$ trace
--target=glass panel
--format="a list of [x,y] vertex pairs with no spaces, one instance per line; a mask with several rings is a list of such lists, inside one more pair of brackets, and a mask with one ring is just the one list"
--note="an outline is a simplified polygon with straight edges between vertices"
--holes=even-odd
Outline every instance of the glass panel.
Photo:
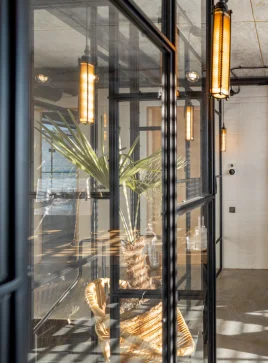
[[134,3],[140,7],[141,11],[145,13],[148,18],[161,30],[162,8],[162,0],[145,0],[147,1],[141,0],[134,0]]
[[[82,3],[71,5],[61,1],[42,8],[38,1],[33,0],[34,24],[33,99],[31,159],[31,231],[30,236],[33,266],[33,343],[28,362],[103,362],[113,355],[122,362],[129,352],[133,361],[144,361],[154,353],[159,363],[162,359],[162,307],[161,303],[162,265],[162,136],[161,131],[162,117],[161,100],[157,97],[161,83],[162,54],[150,41],[113,7],[104,4],[85,8]],[[110,198],[110,185],[119,182],[119,207],[115,198]],[[108,170],[112,154],[120,166],[118,175],[113,175],[115,168]],[[142,299],[142,291],[153,289],[157,300]],[[139,91],[156,93],[155,101],[142,99]],[[119,124],[112,135],[108,132],[112,121]],[[83,56],[83,64],[91,64],[79,68],[78,61]],[[85,57],[86,43],[89,47],[90,58]],[[117,95],[116,102],[110,95],[111,88]],[[119,149],[110,149],[111,145],[115,146],[118,141]]]
[[[162,304],[161,300],[151,299],[133,299],[120,299],[120,308],[121,312],[120,317],[120,325],[121,337],[120,346],[121,356],[125,362],[129,362],[134,361],[133,358],[136,357],[136,362],[145,362],[153,359],[156,361],[162,361]],[[137,345],[141,347],[137,351]]]
[[185,168],[178,170],[177,177],[178,186],[177,191],[179,204],[202,195],[201,168],[201,148],[202,136],[207,128],[203,125],[207,122],[203,118],[203,100],[202,93],[205,83],[203,80],[206,74],[202,71],[205,69],[206,52],[205,35],[205,2],[203,1],[196,3],[178,0],[177,5],[178,49],[178,66],[179,78],[178,83],[179,95],[177,104],[178,108],[177,113],[177,126],[178,134],[177,138],[178,148],[178,158],[181,157],[186,163]]
[[136,27],[123,17],[120,17],[119,28],[121,46],[119,48],[120,67],[119,80],[120,93],[129,93],[127,92],[138,93],[139,91],[146,92],[154,92],[158,93],[161,88],[161,74],[162,56],[160,51],[149,41],[145,34],[141,33]]
[[205,305],[207,269],[207,239],[208,235],[204,216],[206,215],[207,207],[205,207],[195,209],[178,218],[177,247],[178,254],[177,258],[178,264],[178,278],[179,284],[178,288],[181,296],[178,306],[184,316],[191,334],[194,343],[195,349],[191,356],[190,362],[194,362],[199,361],[206,362],[205,355],[205,344],[207,343],[206,330],[206,326]]
[[203,278],[202,271],[204,260],[206,261],[206,252],[207,236],[206,227],[202,228],[202,217],[204,218],[201,207],[194,210],[178,218],[178,235],[177,239],[178,257],[178,272],[179,280],[184,277],[184,282],[178,287],[181,289],[201,289]]
[[[137,146],[137,153],[133,156],[139,160],[145,160],[152,155],[157,155],[143,165],[145,166],[139,175],[139,179],[133,189],[135,194],[131,190],[121,187],[121,238],[122,244],[120,258],[120,278],[127,281],[132,289],[160,289],[161,280],[162,246],[162,195],[160,187],[162,175],[161,154],[161,145],[162,141],[161,134],[161,102],[139,102],[135,101],[136,111],[132,109],[133,105],[131,102],[125,102],[120,104],[120,124],[121,146],[122,150],[128,150],[130,146],[130,131],[136,134],[131,136],[135,139],[135,136],[139,138],[139,142]],[[140,122],[141,129],[131,130],[130,120]],[[129,234],[131,223],[136,224],[138,236]],[[131,222],[131,212],[134,220]],[[157,128],[151,131],[151,127]]]
[[185,201],[199,196],[202,194],[201,171],[201,138],[200,105],[197,101],[193,102],[193,110],[194,120],[193,124],[194,130],[194,139],[190,141],[186,140],[186,130],[188,123],[186,122],[185,109],[185,101],[178,101],[177,114],[177,152],[178,158],[181,162],[177,174],[177,184],[178,202],[181,203]]
[[205,351],[204,347],[206,343],[207,339],[206,334],[204,331],[204,320],[203,322],[205,311],[205,302],[199,298],[195,300],[181,299],[178,303],[178,310],[182,315],[184,317],[184,321],[187,322],[187,328],[190,332],[192,341],[189,345],[191,344],[195,347],[190,357],[180,357],[178,361],[179,362],[195,363],[199,362],[206,363],[209,361],[205,355]]

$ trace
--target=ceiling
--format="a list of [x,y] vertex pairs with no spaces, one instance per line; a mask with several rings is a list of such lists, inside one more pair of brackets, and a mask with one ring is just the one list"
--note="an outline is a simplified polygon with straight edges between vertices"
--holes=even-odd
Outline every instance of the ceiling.
[[[231,63],[231,67],[248,66],[263,66],[268,65],[268,0],[228,0],[228,7],[233,11],[232,18],[232,42]],[[188,0],[177,0],[178,4],[185,10],[187,15],[195,25],[200,26],[200,18],[198,19],[196,14],[200,14],[200,5],[201,1],[197,0],[190,1]],[[243,77],[257,77],[268,76],[268,70],[237,70],[236,75]],[[193,11],[193,9],[197,9],[197,11]]]
[[[86,38],[86,20],[85,3],[94,3],[105,5],[105,1],[86,0],[82,1],[62,0],[32,0],[37,7],[34,13],[34,63],[36,71],[44,70],[50,74],[53,82],[52,86],[73,95],[77,95],[78,58],[83,54]],[[233,12],[232,19],[232,48],[231,67],[248,66],[263,66],[268,64],[268,0],[229,0],[228,5]],[[113,39],[115,49],[119,43],[120,63],[120,80],[123,84],[133,77],[133,71],[127,67],[137,39],[139,44],[139,70],[141,82],[148,86],[156,86],[160,83],[161,69],[161,55],[158,49],[139,31],[131,30],[129,21],[119,14],[119,23],[120,39]],[[191,44],[196,54],[190,52],[190,59],[191,67],[202,73],[202,66],[197,55],[201,56],[202,38],[204,39],[204,19],[205,13],[201,6],[202,0],[177,0],[178,27],[181,33]],[[100,6],[98,10],[98,16],[93,23],[89,24],[89,45],[91,40],[90,36],[93,26],[97,35],[99,69],[102,74],[103,87],[108,84],[109,71],[108,64],[110,30],[113,25],[108,23],[108,6]],[[134,0],[154,22],[160,28],[161,0]],[[236,74],[243,77],[268,76],[268,70],[237,70]],[[183,75],[185,71],[185,64],[184,60],[185,52],[184,48],[180,43],[179,48],[179,69]]]

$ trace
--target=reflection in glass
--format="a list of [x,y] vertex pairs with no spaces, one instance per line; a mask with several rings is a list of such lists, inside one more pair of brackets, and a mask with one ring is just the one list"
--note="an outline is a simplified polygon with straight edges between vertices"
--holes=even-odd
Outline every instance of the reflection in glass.
[[178,287],[179,293],[183,294],[178,306],[186,321],[196,347],[195,351],[191,354],[190,362],[200,361],[205,362],[206,360],[205,355],[207,340],[205,332],[207,328],[205,319],[206,303],[205,297],[207,292],[207,266],[208,262],[207,255],[207,238],[208,238],[206,217],[207,213],[207,205],[194,209],[192,211],[178,217],[177,244],[178,281]]
[[194,106],[191,104],[187,104],[185,107],[185,112],[186,130],[186,140],[189,141],[194,141]]
[[187,71],[186,74],[186,79],[190,82],[194,83],[198,81],[199,80],[199,76],[197,72],[195,71]]
[[[87,10],[79,4],[65,6],[64,2],[34,9],[34,74],[49,75],[51,82],[45,86],[34,79],[33,90],[33,102],[32,187],[32,224],[31,228],[32,258],[34,266],[33,297],[33,345],[28,361],[64,362],[68,360],[94,362],[107,360],[110,355],[122,361],[130,349],[136,358],[154,355],[158,362],[162,362],[162,312],[161,295],[162,273],[162,102],[157,96],[162,76],[162,53],[155,45],[108,2],[89,6]],[[142,299],[142,291],[153,290],[158,301]],[[154,100],[142,99],[142,92],[157,94]],[[86,43],[86,53],[78,66],[77,61]],[[118,167],[110,170],[111,154]],[[111,196],[118,187],[119,203]],[[178,162],[178,168],[183,168],[185,163],[182,157]],[[146,228],[151,227],[151,238],[146,237]],[[137,298],[127,298],[134,289]],[[119,337],[114,332],[120,328],[123,336]],[[118,100],[110,96],[112,90],[117,94]]]
[[[177,193],[178,203],[183,203],[183,202],[199,196],[202,194],[201,185],[201,126],[200,119],[201,115],[200,104],[194,100],[191,106],[189,106],[189,111],[187,115],[186,110],[185,101],[180,101],[179,99],[177,110],[177,156],[185,159],[185,167],[177,170]],[[194,135],[192,134],[194,129]]]

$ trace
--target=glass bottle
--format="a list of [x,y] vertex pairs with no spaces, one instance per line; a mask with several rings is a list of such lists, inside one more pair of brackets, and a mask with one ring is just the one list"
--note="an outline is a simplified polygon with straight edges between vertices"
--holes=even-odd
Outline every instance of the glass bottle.
[[146,227],[145,240],[145,249],[148,255],[149,260],[150,264],[151,267],[155,267],[159,266],[159,254],[157,250],[157,238],[155,234],[152,229],[152,225],[150,224],[149,223],[147,229]]

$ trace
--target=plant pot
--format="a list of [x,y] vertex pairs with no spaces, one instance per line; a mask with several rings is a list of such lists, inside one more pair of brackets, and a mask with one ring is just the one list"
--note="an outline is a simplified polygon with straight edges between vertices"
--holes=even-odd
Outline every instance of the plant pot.
[[128,241],[123,240],[121,244],[121,258],[123,259],[126,269],[127,279],[132,289],[153,289],[152,281],[149,275],[149,267],[146,262],[146,255],[143,254],[143,250],[145,245],[142,239],[138,239],[136,242],[132,243]]

